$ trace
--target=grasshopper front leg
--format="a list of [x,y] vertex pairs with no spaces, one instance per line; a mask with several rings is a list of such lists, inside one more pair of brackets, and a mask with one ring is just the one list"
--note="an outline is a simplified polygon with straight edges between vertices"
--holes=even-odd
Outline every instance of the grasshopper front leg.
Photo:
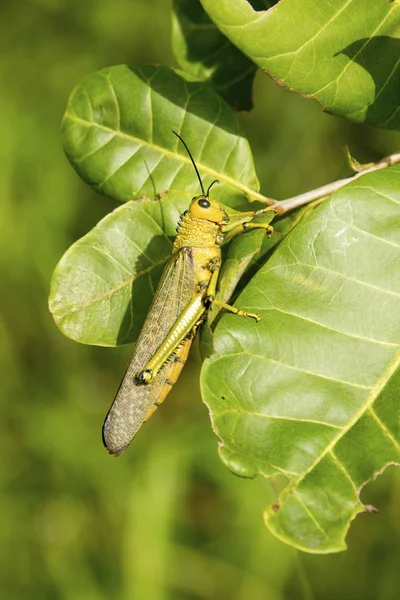
[[226,303],[216,300],[216,290],[219,273],[220,266],[220,262],[212,262],[214,263],[208,267],[212,270],[212,274],[207,290],[206,302],[207,301],[211,303],[237,315],[238,316],[254,318],[258,323],[261,319],[259,315],[254,313],[250,313],[236,308]]
[[223,230],[225,241],[226,241],[248,229],[264,229],[269,237],[273,234],[273,227],[268,223],[253,223],[252,221],[256,218],[269,212],[277,212],[271,208],[266,208],[258,211],[241,213],[230,215],[230,222],[224,226]]

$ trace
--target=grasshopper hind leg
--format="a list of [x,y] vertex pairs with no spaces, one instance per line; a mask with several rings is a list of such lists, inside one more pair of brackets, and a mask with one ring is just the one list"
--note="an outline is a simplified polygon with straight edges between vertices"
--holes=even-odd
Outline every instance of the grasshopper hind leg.
[[178,379],[182,370],[182,369],[186,362],[193,339],[191,336],[182,342],[173,355],[168,363],[163,367],[166,371],[166,378],[165,383],[157,399],[148,412],[144,420],[147,421],[162,403]]

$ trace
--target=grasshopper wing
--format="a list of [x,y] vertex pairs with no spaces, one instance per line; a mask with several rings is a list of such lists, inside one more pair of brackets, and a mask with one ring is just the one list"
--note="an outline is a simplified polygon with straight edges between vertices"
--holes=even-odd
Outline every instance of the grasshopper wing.
[[155,354],[181,312],[195,294],[196,286],[191,248],[182,248],[170,258],[164,269],[162,276],[140,334],[133,354],[113,403],[106,417],[103,427],[103,441],[110,453],[118,455],[125,450],[143,423],[165,398],[172,384],[177,378],[184,363],[191,344],[191,339],[186,339],[177,352],[178,363],[167,361],[152,382],[145,384],[137,382],[136,376]]

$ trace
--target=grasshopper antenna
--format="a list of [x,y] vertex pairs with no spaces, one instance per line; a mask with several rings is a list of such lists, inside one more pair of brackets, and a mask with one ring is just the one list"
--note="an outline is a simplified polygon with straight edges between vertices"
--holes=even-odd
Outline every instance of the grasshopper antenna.
[[209,192],[213,185],[215,184],[219,184],[219,180],[217,179],[213,181],[209,186],[207,190],[206,197],[209,197]]
[[[193,165],[198,178],[203,196],[206,196],[201,178],[198,169],[191,153],[186,143],[180,135],[174,131],[173,132],[183,144],[190,158]],[[209,188],[210,189],[211,185]],[[207,195],[208,197],[208,192]]]

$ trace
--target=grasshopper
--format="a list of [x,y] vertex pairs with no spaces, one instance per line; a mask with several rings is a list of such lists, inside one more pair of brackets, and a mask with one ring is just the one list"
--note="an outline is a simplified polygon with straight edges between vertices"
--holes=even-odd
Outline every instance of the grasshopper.
[[271,236],[272,226],[260,223],[251,223],[253,218],[272,209],[268,208],[254,212],[240,213],[231,220],[223,208],[208,196],[214,181],[209,187],[206,194],[196,164],[184,140],[174,132],[186,148],[199,180],[202,193],[192,199],[189,208],[181,215],[177,227],[177,234],[170,258],[164,269],[148,313],[123,379],[103,425],[103,441],[110,454],[119,455],[124,452],[141,426],[164,400],[177,380],[184,365],[196,333],[206,317],[209,307],[214,304],[239,316],[261,320],[258,315],[240,310],[215,299],[221,259],[221,243],[248,228],[263,228]]

